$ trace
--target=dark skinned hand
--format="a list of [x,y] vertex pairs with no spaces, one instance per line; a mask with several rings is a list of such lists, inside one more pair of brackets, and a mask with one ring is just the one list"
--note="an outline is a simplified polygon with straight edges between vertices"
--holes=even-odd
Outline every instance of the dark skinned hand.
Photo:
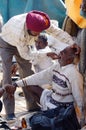
[[59,58],[57,54],[53,52],[49,52],[48,51],[47,56],[52,58],[54,60]]
[[8,84],[5,84],[4,87],[7,93],[10,94],[14,94],[15,90],[16,92],[16,87],[12,85]]

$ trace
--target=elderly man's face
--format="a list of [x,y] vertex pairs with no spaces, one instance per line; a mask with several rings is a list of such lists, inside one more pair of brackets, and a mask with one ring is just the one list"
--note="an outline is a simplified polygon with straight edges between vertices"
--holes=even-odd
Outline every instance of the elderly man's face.
[[63,66],[68,65],[66,64],[71,64],[73,62],[75,55],[75,50],[73,48],[69,47],[66,48],[60,52],[58,62],[59,60],[60,65]]

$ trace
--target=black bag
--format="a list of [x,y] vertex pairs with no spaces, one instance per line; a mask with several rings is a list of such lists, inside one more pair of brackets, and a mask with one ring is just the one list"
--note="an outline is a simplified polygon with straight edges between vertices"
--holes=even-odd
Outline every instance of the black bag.
[[81,129],[80,125],[77,119],[76,113],[73,105],[70,106],[65,109],[64,107],[60,107],[53,109],[45,111],[40,112],[33,115],[29,120],[30,125],[32,128],[32,130],[76,130]]

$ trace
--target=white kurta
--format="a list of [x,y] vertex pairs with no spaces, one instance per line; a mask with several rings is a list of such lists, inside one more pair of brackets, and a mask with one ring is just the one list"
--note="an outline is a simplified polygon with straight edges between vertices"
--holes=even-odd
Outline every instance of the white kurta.
[[[41,57],[43,58],[39,57],[33,56],[35,57],[32,57],[30,62],[31,62],[34,67],[35,71],[35,72],[39,72],[43,70],[48,68],[49,67],[54,64],[54,61],[52,60],[53,59],[47,56]],[[41,49],[37,50],[35,46],[33,51],[37,52],[38,53],[39,52],[40,53],[44,52],[43,53],[51,52],[51,49],[47,46],[43,49]]]

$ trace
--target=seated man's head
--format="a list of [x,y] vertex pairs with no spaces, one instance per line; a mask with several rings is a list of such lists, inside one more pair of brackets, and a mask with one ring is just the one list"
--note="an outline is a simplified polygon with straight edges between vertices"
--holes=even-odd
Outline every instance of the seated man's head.
[[35,45],[37,49],[37,50],[42,49],[44,49],[48,44],[47,40],[47,36],[43,34],[41,34],[39,35],[37,40],[35,40]]
[[76,54],[77,50],[76,48],[71,48],[71,46],[67,47],[59,53],[59,57],[58,60],[61,66],[64,66],[70,64],[77,64],[79,62],[80,54]]
[[40,33],[41,32],[47,29],[48,27],[49,29],[50,24],[50,20],[49,16],[45,13],[41,11],[40,11],[35,10],[31,11],[27,14],[26,19],[26,28],[29,34],[35,36],[39,35]]

